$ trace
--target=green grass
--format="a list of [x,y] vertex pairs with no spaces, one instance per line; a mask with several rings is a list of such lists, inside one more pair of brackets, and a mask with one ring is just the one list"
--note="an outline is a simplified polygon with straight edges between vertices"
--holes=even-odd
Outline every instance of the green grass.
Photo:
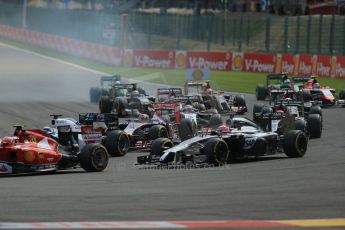
[[[49,50],[32,46],[17,42],[1,39],[0,42],[17,47],[35,52],[86,67],[99,71],[111,74],[120,73],[124,78],[128,78],[176,86],[180,86],[184,85],[185,73],[183,70],[157,69],[143,68],[137,68],[115,67],[98,63]],[[217,90],[246,93],[254,93],[256,85],[265,83],[266,79],[266,74],[251,73],[245,72],[235,72],[211,71],[212,87]],[[345,88],[345,79],[323,78],[319,78],[318,80],[321,85],[326,85],[336,89],[337,92]]]

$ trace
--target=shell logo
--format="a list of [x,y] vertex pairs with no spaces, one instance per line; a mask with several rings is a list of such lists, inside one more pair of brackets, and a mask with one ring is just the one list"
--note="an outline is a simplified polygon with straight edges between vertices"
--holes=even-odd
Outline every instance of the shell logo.
[[202,79],[204,75],[203,71],[199,69],[197,69],[193,71],[192,75],[193,79],[199,81],[197,80],[202,80]]
[[25,152],[24,157],[25,161],[28,162],[33,162],[35,158],[35,153],[33,152]]
[[233,64],[235,69],[241,69],[242,67],[242,63],[243,59],[241,55],[237,54],[233,59]]
[[126,66],[132,66],[133,55],[132,51],[128,50],[126,51],[125,51],[124,55],[123,64]]
[[177,67],[182,68],[186,67],[185,66],[186,61],[186,57],[184,53],[178,53],[176,56],[175,60]]

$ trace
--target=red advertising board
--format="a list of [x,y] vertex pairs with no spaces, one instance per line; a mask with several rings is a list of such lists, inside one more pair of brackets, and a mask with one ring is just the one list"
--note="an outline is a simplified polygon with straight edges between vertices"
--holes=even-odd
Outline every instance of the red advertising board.
[[133,50],[133,65],[134,67],[159,68],[167,69],[168,68],[174,68],[175,66],[175,52],[173,51],[164,51],[144,50]]
[[316,74],[317,66],[317,56],[315,55],[302,54],[300,55],[296,55],[295,58],[295,65],[298,66],[297,71],[294,73],[296,74],[304,76],[308,76]]
[[291,54],[283,54],[282,57],[281,61],[282,65],[281,69],[283,70],[280,72],[287,72],[289,74],[293,74],[295,70],[295,56]]
[[318,55],[317,58],[317,64],[316,75],[319,76],[323,77],[327,77],[331,76],[332,63],[332,59],[331,56],[325,55]]
[[275,72],[276,62],[276,55],[274,54],[270,54],[250,53],[244,53],[244,65],[242,65],[242,71],[247,72],[267,73],[271,73]]
[[230,71],[231,69],[231,53],[229,52],[206,52],[188,51],[186,55],[187,55],[186,62],[186,68],[191,69],[189,68],[206,69],[221,71]]
[[345,56],[337,56],[336,59],[336,63],[335,67],[332,68],[335,68],[335,77],[338,78],[345,78]]

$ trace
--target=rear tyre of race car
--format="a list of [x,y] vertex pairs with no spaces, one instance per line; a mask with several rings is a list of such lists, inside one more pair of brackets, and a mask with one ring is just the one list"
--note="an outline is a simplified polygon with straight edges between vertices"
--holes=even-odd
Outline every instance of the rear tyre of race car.
[[91,87],[89,91],[90,101],[92,103],[97,103],[99,100],[101,96],[101,88],[97,87],[92,87],[92,89]]
[[108,153],[106,149],[103,145],[99,144],[86,144],[82,149],[78,157],[79,157],[79,161],[80,165],[85,171],[90,172],[99,172],[104,170],[107,166],[109,160],[108,155]]
[[304,132],[307,133],[307,125],[305,121],[300,119],[296,119],[298,120],[295,120],[295,130],[299,130]]
[[100,113],[110,113],[112,108],[112,102],[109,97],[110,96],[102,96],[99,101],[99,109]]
[[127,100],[124,98],[116,98],[115,101],[115,107],[119,117],[124,117],[128,114],[126,114]]
[[171,148],[175,145],[173,143],[170,139],[166,138],[158,138],[153,141],[150,150],[150,154],[153,155],[157,156],[161,156],[164,150]]
[[341,100],[345,100],[345,89],[344,89],[340,91],[339,94],[339,99]]
[[310,109],[309,114],[319,114],[322,118],[322,110],[320,106],[318,105],[314,106],[313,105]]
[[318,114],[310,114],[307,120],[308,130],[310,134],[310,138],[320,138],[322,133],[322,119],[320,115]]
[[217,166],[225,165],[228,160],[229,155],[229,151],[227,143],[223,140],[219,138],[213,138],[208,140],[207,141],[203,150],[202,151],[206,154],[207,158],[206,160],[208,164],[211,164]]
[[253,109],[253,119],[255,122],[256,118],[256,114],[261,113],[265,105],[263,104],[254,104]]
[[182,118],[179,128],[179,136],[182,142],[183,141],[184,141],[193,137],[194,137],[197,132],[197,125],[194,120],[184,118],[183,120]]
[[256,99],[259,100],[265,100],[268,94],[267,89],[264,85],[258,85],[256,88]]
[[246,106],[246,102],[244,96],[242,95],[236,95],[233,100],[234,106],[239,107],[244,107]]
[[118,130],[113,130],[115,131],[110,131],[107,135],[105,141],[105,146],[109,154],[114,157],[119,156],[124,156],[128,152],[130,145],[130,141],[129,137],[124,131]]
[[222,118],[220,114],[213,114],[210,118],[209,126],[214,128],[218,128],[219,126],[223,124]]
[[285,135],[284,139],[283,148],[286,155],[291,158],[303,157],[307,151],[308,139],[306,135],[303,131],[299,130],[291,130]]
[[168,138],[169,134],[167,128],[165,126],[161,125],[155,125],[151,127],[150,127],[148,135],[148,139],[150,140],[154,140],[158,138]]

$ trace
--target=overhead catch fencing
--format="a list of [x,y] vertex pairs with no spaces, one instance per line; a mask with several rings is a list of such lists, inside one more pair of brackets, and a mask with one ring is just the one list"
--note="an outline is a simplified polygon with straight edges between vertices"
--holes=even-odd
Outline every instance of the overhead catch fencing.
[[[152,14],[132,13],[127,16],[94,11],[57,9],[31,7],[27,7],[26,12],[25,25],[28,30],[47,33],[84,41],[117,47],[133,49],[186,50],[228,50],[242,52],[266,52],[289,53],[293,54],[300,53],[336,55],[345,55],[345,16],[335,15],[289,16],[279,16],[260,13],[256,14],[248,13],[231,13],[220,15],[203,15],[199,16],[191,15]],[[23,28],[23,7],[11,4],[0,3],[0,24]]]

